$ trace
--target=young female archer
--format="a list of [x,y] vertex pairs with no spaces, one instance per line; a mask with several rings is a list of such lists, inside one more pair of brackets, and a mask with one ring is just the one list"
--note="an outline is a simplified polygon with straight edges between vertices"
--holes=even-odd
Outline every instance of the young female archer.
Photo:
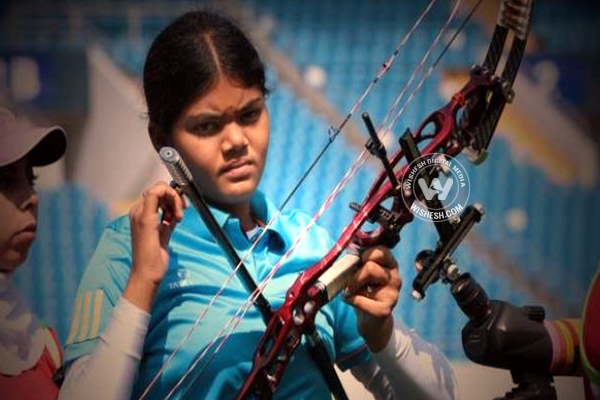
[[[251,308],[222,347],[192,368],[195,359],[212,345],[249,295],[243,285],[234,278],[214,302],[222,284],[231,274],[231,266],[207,227],[177,191],[163,181],[148,187],[126,216],[116,219],[107,227],[79,286],[70,339],[66,346],[67,373],[60,398],[113,399],[162,398],[233,399],[252,366],[252,359],[265,325],[258,310]],[[145,62],[143,80],[149,118],[148,134],[157,151],[164,146],[175,147],[189,168],[196,183],[210,205],[212,213],[237,252],[252,251],[245,264],[255,281],[262,282],[311,218],[298,210],[283,212],[268,228],[264,225],[278,211],[258,188],[264,168],[269,144],[269,115],[266,103],[265,68],[257,52],[244,33],[229,20],[211,12],[197,11],[181,15],[155,38]],[[378,399],[456,399],[457,388],[450,364],[434,346],[430,345],[392,318],[402,284],[397,264],[388,247],[363,249],[362,265],[343,294],[324,306],[316,319],[316,327],[335,363],[343,370],[349,369]],[[323,228],[314,227],[279,269],[263,294],[275,308],[282,303],[286,292],[299,273],[321,259],[335,243]],[[281,399],[331,399],[328,385],[303,345],[298,347],[274,396]],[[209,307],[200,326],[193,328],[199,315]],[[177,384],[192,369],[185,384]]]

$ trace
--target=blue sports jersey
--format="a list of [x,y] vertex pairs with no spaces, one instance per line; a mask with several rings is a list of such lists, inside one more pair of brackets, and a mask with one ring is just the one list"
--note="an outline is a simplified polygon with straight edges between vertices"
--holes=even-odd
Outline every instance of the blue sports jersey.
[[[134,385],[132,398],[137,399],[184,338],[189,337],[149,392],[148,399],[163,399],[203,352],[203,356],[172,398],[233,399],[251,368],[254,351],[266,326],[255,306],[250,308],[233,333],[215,355],[214,351],[236,321],[232,319],[250,295],[237,276],[230,280],[220,297],[208,308],[209,303],[231,274],[233,268],[193,207],[184,213],[184,219],[174,230],[169,243],[169,269],[160,286],[153,306],[138,377]],[[131,264],[130,226],[128,217],[123,216],[110,223],[104,233],[79,285],[71,330],[66,345],[66,363],[92,352],[127,282]],[[335,362],[343,370],[370,357],[363,340],[357,332],[354,310],[338,297],[324,307],[316,318],[317,328]],[[281,214],[244,261],[249,272],[257,283],[264,280],[311,219],[305,213],[290,211]],[[322,258],[334,243],[324,229],[314,226],[278,271],[263,293],[274,309],[281,305],[287,290],[300,273]],[[303,345],[294,354],[274,398],[280,399],[331,399],[326,383]],[[252,246],[236,217],[216,209],[211,209],[241,258]],[[261,220],[269,221],[276,211],[275,206],[258,191],[251,201],[252,213]],[[189,334],[198,317],[208,309],[201,323]],[[207,346],[216,339],[216,343],[207,351]]]

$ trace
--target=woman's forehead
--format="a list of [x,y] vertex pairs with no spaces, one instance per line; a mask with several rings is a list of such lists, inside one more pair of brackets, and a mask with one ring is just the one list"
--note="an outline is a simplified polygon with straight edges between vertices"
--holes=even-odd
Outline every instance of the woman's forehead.
[[255,87],[250,88],[244,87],[228,79],[219,79],[207,92],[192,102],[186,111],[186,114],[195,114],[209,112],[215,112],[220,113],[229,112],[241,109],[251,103],[259,101],[264,101],[264,96],[261,90]]

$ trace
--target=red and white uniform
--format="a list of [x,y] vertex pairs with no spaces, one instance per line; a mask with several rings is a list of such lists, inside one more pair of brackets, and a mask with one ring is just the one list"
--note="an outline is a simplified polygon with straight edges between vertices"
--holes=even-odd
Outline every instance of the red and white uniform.
[[0,397],[4,400],[53,400],[57,398],[59,390],[58,386],[53,382],[53,376],[63,363],[63,357],[61,347],[55,333],[51,328],[43,326],[35,315],[30,310],[9,277],[0,273]]

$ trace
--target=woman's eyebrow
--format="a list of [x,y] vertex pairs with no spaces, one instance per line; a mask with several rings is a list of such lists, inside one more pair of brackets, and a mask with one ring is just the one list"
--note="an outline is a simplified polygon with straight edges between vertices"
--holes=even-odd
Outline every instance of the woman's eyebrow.
[[[208,120],[215,120],[229,117],[232,113],[229,111],[224,112],[208,111],[202,111],[187,117],[185,124],[205,121]],[[233,114],[250,109],[256,107],[262,107],[264,104],[264,98],[255,98],[242,105],[241,107],[233,112]]]
[[249,101],[240,108],[240,110],[244,110],[250,108],[264,105],[264,99],[259,97]]
[[196,114],[188,116],[185,119],[185,124],[200,122],[208,120],[216,120],[222,118],[224,114],[223,113],[211,112],[201,112]]
[[202,112],[197,114],[186,116],[181,125],[182,128],[187,131],[194,131],[199,125],[209,123],[213,123],[220,124],[224,118],[222,114],[206,112]]

